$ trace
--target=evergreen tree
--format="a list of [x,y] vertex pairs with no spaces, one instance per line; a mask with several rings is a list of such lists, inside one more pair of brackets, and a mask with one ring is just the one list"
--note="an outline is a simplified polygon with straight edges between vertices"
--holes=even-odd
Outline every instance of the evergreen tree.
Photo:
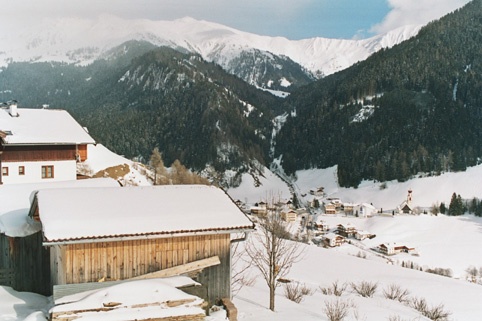
[[469,205],[469,210],[468,208],[469,213],[475,214],[477,209],[478,202],[477,198],[474,197],[471,201]]
[[446,214],[446,210],[447,210],[444,202],[441,202],[440,207],[439,209],[441,214]]
[[452,216],[464,215],[464,207],[462,199],[460,195],[461,194],[457,195],[455,192],[452,194],[451,201],[449,206],[449,210],[448,214]]
[[475,211],[475,215],[479,217],[482,217],[482,201],[480,200],[479,199],[478,204]]

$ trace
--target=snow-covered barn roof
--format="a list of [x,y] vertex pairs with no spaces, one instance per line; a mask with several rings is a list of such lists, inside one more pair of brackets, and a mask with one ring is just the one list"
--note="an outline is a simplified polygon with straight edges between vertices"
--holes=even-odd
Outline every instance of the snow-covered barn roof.
[[7,109],[1,107],[0,112],[0,131],[7,133],[2,138],[6,144],[95,144],[94,140],[78,122],[65,110],[43,109],[36,109],[18,108],[18,117],[12,117]]
[[70,181],[48,182],[25,184],[0,185],[0,232],[12,237],[22,237],[30,235],[39,231],[39,226],[28,219],[28,215],[31,202],[31,194],[35,191],[46,189],[84,188],[89,187],[116,187],[120,188],[119,184],[115,180],[108,178],[96,178],[94,179],[76,180]]
[[223,190],[212,186],[196,185],[168,185],[158,186],[114,188],[98,188],[47,190],[39,191],[36,197],[39,214],[46,244],[57,242],[78,242],[79,240],[160,237],[167,237],[177,235],[227,233],[250,229],[254,229],[254,225]]

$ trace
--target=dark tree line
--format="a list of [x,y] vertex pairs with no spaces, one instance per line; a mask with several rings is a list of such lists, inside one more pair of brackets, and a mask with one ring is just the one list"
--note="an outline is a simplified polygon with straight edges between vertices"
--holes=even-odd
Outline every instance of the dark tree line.
[[[475,197],[471,199],[462,199],[461,195],[454,192],[452,195],[450,203],[447,214],[451,216],[457,216],[465,214],[465,213],[474,214],[475,216],[482,217],[482,200]],[[446,209],[442,212],[442,207],[440,212],[445,215]]]
[[[473,1],[461,9],[423,28],[417,36],[390,49],[383,50],[348,69],[327,77],[295,92],[286,100],[287,106],[297,111],[296,117],[290,117],[278,136],[276,156],[283,155],[282,164],[287,173],[293,173],[297,170],[318,167],[324,168],[338,164],[338,176],[341,186],[357,186],[362,179],[389,180],[395,179],[403,181],[421,172],[436,174],[445,171],[458,171],[477,164],[482,156],[482,46],[482,1]],[[362,122],[353,122],[353,117],[366,105],[374,106],[372,115]]]

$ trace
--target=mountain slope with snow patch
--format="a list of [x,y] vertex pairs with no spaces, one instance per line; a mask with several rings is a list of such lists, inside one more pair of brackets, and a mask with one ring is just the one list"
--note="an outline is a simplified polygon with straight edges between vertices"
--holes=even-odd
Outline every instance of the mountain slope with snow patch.
[[67,18],[44,21],[41,27],[34,30],[26,27],[17,32],[0,33],[0,42],[6,44],[0,53],[0,65],[5,65],[12,61],[59,61],[84,65],[102,57],[105,52],[129,40],[143,40],[159,46],[166,46],[200,54],[204,59],[217,63],[227,70],[232,67],[232,62],[244,52],[251,53],[257,50],[262,51],[267,57],[271,54],[288,57],[292,60],[319,77],[344,69],[357,62],[363,60],[376,51],[392,46],[417,34],[421,26],[406,26],[384,34],[361,40],[351,40],[315,38],[294,41],[283,37],[274,37],[262,36],[244,32],[218,24],[194,19],[188,17],[171,21],[155,21],[142,19],[128,20],[109,15],[102,15],[94,20]]

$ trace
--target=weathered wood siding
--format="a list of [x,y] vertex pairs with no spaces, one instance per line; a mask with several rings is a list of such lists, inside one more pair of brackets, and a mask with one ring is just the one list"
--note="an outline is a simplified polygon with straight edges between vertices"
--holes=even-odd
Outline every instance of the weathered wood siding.
[[3,285],[7,285],[12,287],[18,291],[22,291],[33,292],[48,295],[52,293],[49,271],[49,249],[42,247],[42,236],[39,231],[38,233],[25,237],[9,237],[3,234],[0,235],[0,269],[6,271],[13,270],[13,274],[8,274],[9,278],[3,278]]
[[43,161],[66,160],[76,160],[76,146],[74,145],[43,146],[10,146],[6,145],[2,157],[3,162],[35,161]]
[[59,245],[51,247],[51,268],[53,285],[95,282],[102,280],[123,280],[202,259],[211,257],[218,255],[222,264],[205,269],[198,277],[198,281],[208,287],[208,299],[213,303],[219,299],[230,295],[230,234],[220,234],[218,235],[210,235],[124,241]]
[[87,146],[86,144],[82,145],[78,145],[78,154],[80,158],[80,161],[84,162],[88,157]]

